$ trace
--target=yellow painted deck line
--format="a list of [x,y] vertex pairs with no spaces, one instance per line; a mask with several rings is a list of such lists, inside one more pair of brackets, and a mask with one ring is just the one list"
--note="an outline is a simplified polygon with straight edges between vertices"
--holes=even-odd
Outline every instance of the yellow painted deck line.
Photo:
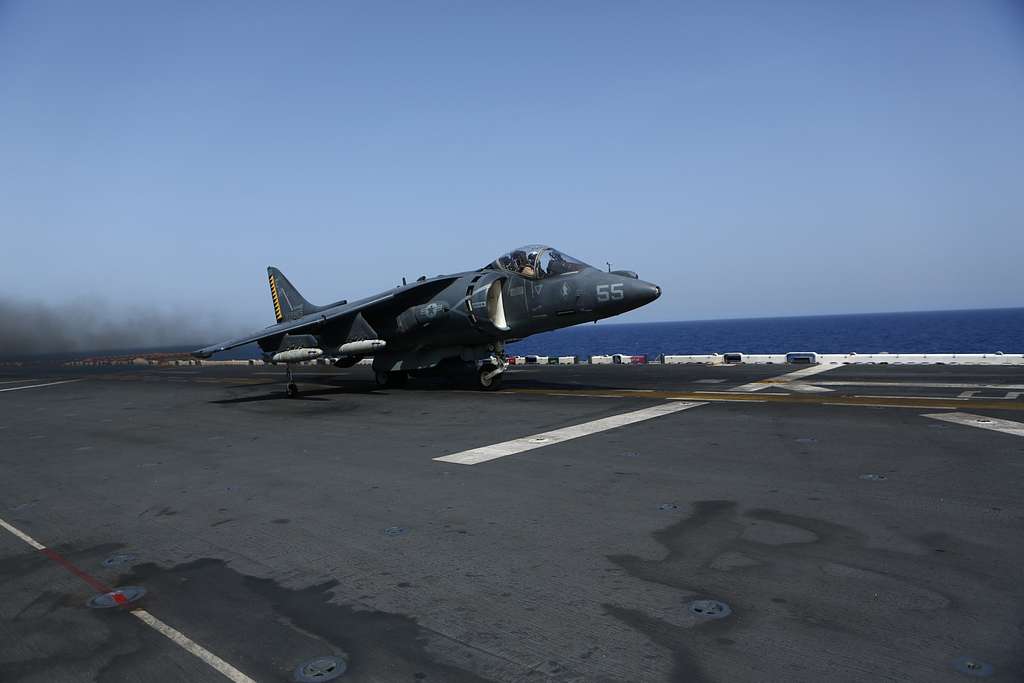
[[1002,410],[1024,411],[1024,401],[1008,401],[1003,399],[966,401],[956,397],[912,397],[890,396],[871,398],[855,396],[837,396],[833,394],[779,394],[759,392],[747,393],[692,391],[655,391],[641,394],[619,390],[606,390],[601,394],[593,394],[564,389],[551,390],[523,388],[514,390],[518,394],[595,396],[640,399],[659,399],[705,401],[774,403],[787,404],[861,406],[876,407],[882,399],[887,407],[949,408],[959,409],[969,404],[974,409],[984,408]]
[[[483,394],[474,390],[451,389],[453,393],[467,393],[479,396],[498,396],[531,395],[564,397],[654,399],[723,402],[744,402],[819,405],[953,409],[964,408],[1024,411],[1024,401],[995,397],[972,398],[883,395],[848,395],[799,393],[795,394],[766,391],[701,390],[639,390],[626,388],[562,387],[548,389],[509,387],[502,391]],[[269,380],[240,377],[203,377],[186,379],[190,382],[215,384],[265,386],[274,384]],[[140,381],[144,379],[169,381],[169,376],[104,374],[81,379]],[[762,381],[763,388],[787,384]],[[321,375],[311,373],[310,377],[332,377],[335,373]]]
[[1024,385],[1018,384],[963,383],[916,382],[912,381],[903,382],[887,381],[859,381],[844,380],[840,381],[816,381],[815,384],[823,386],[885,387],[932,388],[993,390],[1013,391],[1011,390],[1024,390]]

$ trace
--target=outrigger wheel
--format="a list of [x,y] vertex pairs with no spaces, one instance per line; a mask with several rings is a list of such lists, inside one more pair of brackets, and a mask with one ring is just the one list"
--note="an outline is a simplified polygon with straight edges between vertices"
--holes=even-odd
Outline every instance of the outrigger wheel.
[[286,391],[288,398],[297,398],[299,394],[298,386],[294,381],[291,370],[291,366],[286,364],[286,373],[288,382]]

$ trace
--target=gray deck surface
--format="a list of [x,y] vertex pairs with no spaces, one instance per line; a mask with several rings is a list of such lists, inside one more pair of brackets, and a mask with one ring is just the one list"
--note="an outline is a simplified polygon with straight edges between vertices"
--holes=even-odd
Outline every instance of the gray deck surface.
[[[376,390],[367,369],[304,368],[297,373],[303,397],[289,401],[278,368],[0,368],[0,389],[74,379],[69,383],[0,393],[0,517],[105,584],[145,586],[144,609],[258,681],[288,681],[301,661],[327,653],[347,656],[349,681],[967,681],[953,665],[962,656],[993,666],[992,681],[1024,681],[1024,437],[923,416],[954,412],[1024,423],[1024,400],[1009,387],[1024,385],[1024,367],[844,366],[798,380],[816,391],[774,383],[746,394],[728,389],[801,368],[799,366],[597,366],[512,368],[500,393],[465,391],[438,381],[411,381],[406,389]],[[223,676],[123,610],[89,610],[83,604],[96,591],[64,567],[0,528],[0,681],[220,681]],[[698,407],[471,466],[438,462],[433,458],[674,401],[708,401]],[[733,612],[723,619],[705,619],[687,609],[694,599],[724,600]],[[134,556],[122,566],[103,566],[117,552]]]

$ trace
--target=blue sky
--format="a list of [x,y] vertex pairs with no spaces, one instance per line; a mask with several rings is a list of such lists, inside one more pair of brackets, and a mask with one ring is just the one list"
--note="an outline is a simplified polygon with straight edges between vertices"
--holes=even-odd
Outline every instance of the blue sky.
[[1024,8],[1012,1],[744,2],[89,3],[9,0],[0,4],[0,211],[6,297],[40,302],[100,301],[113,311],[147,304],[259,326],[273,321],[263,268],[277,264],[313,302],[363,296],[416,276],[474,268],[520,243],[545,242],[597,265],[634,269],[666,291],[660,301],[627,317],[633,321],[1022,305],[1024,286]]

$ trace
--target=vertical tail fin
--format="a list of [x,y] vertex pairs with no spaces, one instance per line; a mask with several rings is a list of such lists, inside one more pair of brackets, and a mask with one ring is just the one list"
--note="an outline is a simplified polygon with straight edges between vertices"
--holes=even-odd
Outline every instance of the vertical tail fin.
[[320,308],[309,303],[277,268],[271,266],[267,268],[269,282],[276,321],[280,323],[297,319],[309,313],[316,312]]

